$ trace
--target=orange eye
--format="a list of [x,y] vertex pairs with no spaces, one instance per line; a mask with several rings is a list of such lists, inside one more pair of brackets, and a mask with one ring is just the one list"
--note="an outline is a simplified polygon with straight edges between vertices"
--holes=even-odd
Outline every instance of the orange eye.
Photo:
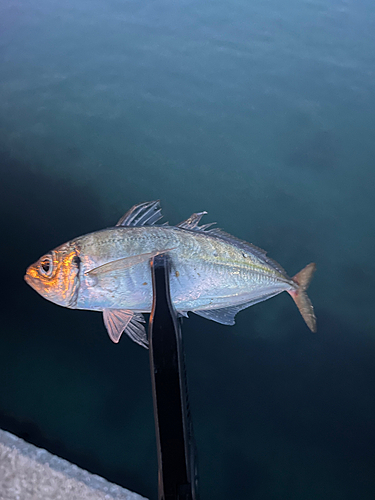
[[46,255],[40,260],[39,265],[39,273],[43,276],[47,277],[51,277],[51,276],[53,272],[53,263],[52,256],[50,255]]

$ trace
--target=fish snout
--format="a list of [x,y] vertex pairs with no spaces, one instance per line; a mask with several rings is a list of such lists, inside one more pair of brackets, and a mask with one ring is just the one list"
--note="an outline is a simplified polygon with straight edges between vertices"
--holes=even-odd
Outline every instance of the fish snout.
[[32,277],[31,268],[33,266],[31,266],[26,270],[26,274],[24,275],[24,279],[26,283],[34,289],[37,290],[35,276],[34,278]]

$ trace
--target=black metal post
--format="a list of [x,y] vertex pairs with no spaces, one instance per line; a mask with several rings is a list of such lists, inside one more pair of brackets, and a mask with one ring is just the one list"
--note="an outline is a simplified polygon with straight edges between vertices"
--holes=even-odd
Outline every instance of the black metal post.
[[150,358],[158,457],[158,481],[159,485],[158,496],[159,500],[197,500],[197,478],[195,460],[195,451],[188,401],[184,356],[180,325],[170,297],[170,272],[171,266],[168,254],[162,254],[155,257],[151,262],[153,286],[153,304],[150,318],[149,335]]

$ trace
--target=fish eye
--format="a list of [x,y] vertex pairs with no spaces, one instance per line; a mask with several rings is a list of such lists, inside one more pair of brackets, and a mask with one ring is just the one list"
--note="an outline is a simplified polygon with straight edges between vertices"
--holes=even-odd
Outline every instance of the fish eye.
[[53,265],[52,256],[50,255],[46,255],[40,260],[39,265],[39,273],[44,276],[47,277],[51,277],[53,270]]

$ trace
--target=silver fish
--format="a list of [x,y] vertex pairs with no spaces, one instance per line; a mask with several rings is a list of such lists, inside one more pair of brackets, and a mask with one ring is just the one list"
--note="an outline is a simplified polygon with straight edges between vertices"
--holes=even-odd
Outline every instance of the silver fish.
[[124,331],[136,342],[147,348],[148,343],[142,313],[150,313],[152,304],[152,286],[150,260],[158,254],[168,252],[172,263],[170,286],[172,301],[176,310],[186,317],[188,311],[225,325],[233,325],[236,312],[286,291],[292,296],[310,330],[316,331],[316,320],[313,308],[306,291],[316,266],[312,262],[291,279],[282,267],[267,256],[266,252],[219,229],[211,228],[212,224],[198,225],[205,212],[195,213],[176,226],[155,224],[162,218],[159,201],[135,205],[119,221],[116,226],[76,238],[60,246],[43,256],[26,270],[25,281],[47,300],[68,308],[101,311],[110,338],[117,343]]

